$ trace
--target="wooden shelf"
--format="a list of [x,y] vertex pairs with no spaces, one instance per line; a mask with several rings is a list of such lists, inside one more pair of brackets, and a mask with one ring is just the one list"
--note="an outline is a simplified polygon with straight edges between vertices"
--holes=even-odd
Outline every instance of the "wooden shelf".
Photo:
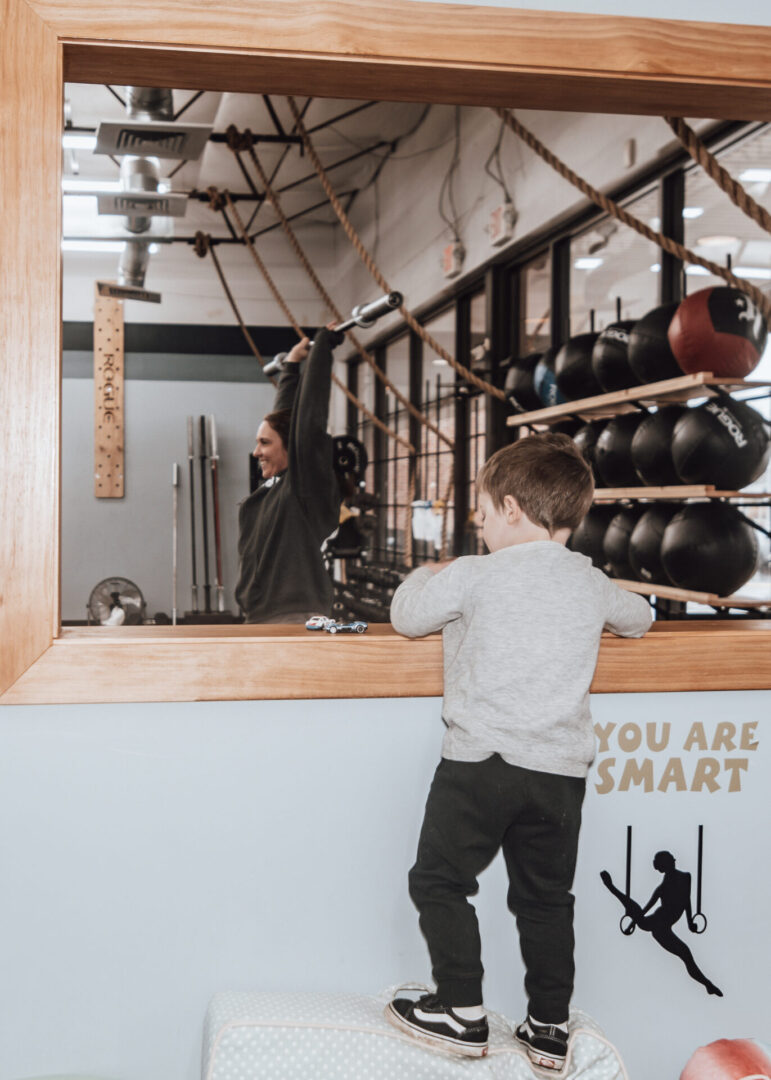
[[643,499],[662,500],[679,500],[695,498],[721,498],[764,501],[771,500],[771,493],[717,490],[713,485],[683,485],[677,486],[614,488],[595,488],[594,502]]
[[752,609],[771,609],[771,586],[767,599],[761,599],[737,594],[727,597],[720,597],[716,594],[683,589],[672,586],[653,584],[614,578],[614,582],[626,590],[644,595],[652,596],[684,602],[691,602],[721,608]]
[[742,389],[762,389],[771,387],[771,383],[763,381],[729,380],[716,377],[707,371],[582,399],[547,408],[507,417],[507,425],[515,427],[526,425],[549,425],[567,417],[578,416],[586,420],[610,417],[635,411],[639,406],[677,404],[693,398],[714,397],[718,388],[727,392]]

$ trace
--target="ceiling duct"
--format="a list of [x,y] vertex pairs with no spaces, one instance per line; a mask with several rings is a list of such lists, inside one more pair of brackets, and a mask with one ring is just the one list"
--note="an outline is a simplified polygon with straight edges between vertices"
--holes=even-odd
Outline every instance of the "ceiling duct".
[[141,289],[144,285],[145,275],[149,259],[149,240],[131,240],[126,242],[125,248],[120,257],[118,271],[118,283],[122,286],[135,286]]
[[171,89],[128,86],[126,90],[126,107],[129,118],[137,121],[148,120],[173,121],[173,95]]
[[[126,91],[126,108],[129,119],[136,121],[173,121],[173,97],[171,89],[127,86]],[[125,192],[158,193],[160,177],[160,163],[154,156],[122,156],[120,168],[122,186]],[[149,258],[149,241],[128,241],[120,258],[118,272],[118,284],[143,287]],[[140,234],[148,231],[152,224],[152,217],[131,216],[123,219],[124,226],[131,233]]]
[[[121,159],[120,174],[123,191],[127,193],[158,193],[160,178],[160,165],[157,159],[150,157],[144,157],[126,156]],[[123,218],[123,225],[130,232],[138,234],[148,231],[152,224],[152,218],[148,216],[137,216],[133,215]]]

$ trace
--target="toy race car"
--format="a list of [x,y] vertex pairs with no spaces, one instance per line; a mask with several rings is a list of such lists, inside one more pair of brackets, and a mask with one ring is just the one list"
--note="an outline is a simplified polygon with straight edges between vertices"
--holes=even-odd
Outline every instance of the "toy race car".
[[333,620],[329,620],[329,624],[323,627],[327,632],[332,634],[339,633],[364,633],[368,628],[368,622],[361,620],[356,620],[347,623],[337,622]]
[[313,615],[306,621],[305,626],[307,630],[321,630],[325,629],[336,621],[335,619],[322,615]]

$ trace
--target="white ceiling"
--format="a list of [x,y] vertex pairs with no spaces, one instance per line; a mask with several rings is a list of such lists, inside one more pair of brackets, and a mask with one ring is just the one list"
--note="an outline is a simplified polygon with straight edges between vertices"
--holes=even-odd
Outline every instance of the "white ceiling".
[[[311,134],[325,166],[349,158],[372,146],[372,151],[330,172],[335,188],[341,194],[364,188],[395,142],[416,126],[426,108],[420,104],[376,103]],[[205,92],[180,116],[180,122],[213,124],[215,134],[223,134],[231,123],[241,130],[249,128],[254,135],[278,135],[277,127],[262,96]],[[301,213],[326,199],[312,165],[296,145],[286,146],[271,141],[257,144],[256,153],[269,177],[278,166],[274,189],[305,181],[279,197],[287,216]],[[209,186],[248,196],[249,187],[226,143],[209,141],[199,161],[179,165],[177,161],[161,160],[161,176],[171,178],[173,192],[205,191]],[[106,86],[67,84],[65,90],[67,127],[94,132],[101,120],[125,120],[126,110]],[[116,216],[88,226],[87,218],[95,213],[95,200],[80,196],[65,196],[64,237],[98,234],[123,238],[122,219]],[[64,151],[64,178],[113,182],[120,178],[117,160],[87,151]],[[192,237],[199,228],[218,238],[230,236],[221,216],[212,212],[206,203],[190,199],[186,217],[175,222],[175,235]],[[315,98],[309,105],[303,121],[309,130],[363,106],[363,102]],[[284,132],[292,132],[293,118],[285,98],[272,98],[271,102]],[[261,231],[277,222],[276,215],[267,203],[259,210],[251,231]],[[304,221],[334,222],[334,212],[328,207],[312,210]],[[196,91],[173,91],[175,114],[194,98]],[[237,204],[242,217],[248,220],[257,204],[252,200]],[[112,89],[123,98],[126,89],[119,86]],[[242,158],[254,175],[247,153]],[[306,99],[297,99],[301,109]]]

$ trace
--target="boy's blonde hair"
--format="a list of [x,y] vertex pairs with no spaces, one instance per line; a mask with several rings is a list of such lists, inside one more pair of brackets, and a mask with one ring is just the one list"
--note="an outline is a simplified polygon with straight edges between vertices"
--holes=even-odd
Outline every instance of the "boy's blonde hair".
[[575,529],[584,518],[592,504],[594,485],[591,469],[572,440],[567,435],[547,433],[524,437],[494,453],[481,468],[477,478],[477,490],[488,494],[494,506],[502,511],[505,495],[511,495],[532,522],[548,530],[551,535],[563,528]]

